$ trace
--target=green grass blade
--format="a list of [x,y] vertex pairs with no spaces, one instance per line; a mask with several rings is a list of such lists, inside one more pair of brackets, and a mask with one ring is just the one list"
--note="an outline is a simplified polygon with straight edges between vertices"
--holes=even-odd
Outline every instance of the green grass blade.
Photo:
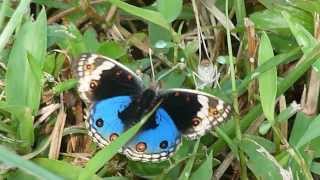
[[[318,43],[311,51],[307,53],[302,57],[298,66],[292,70],[288,74],[284,79],[278,86],[277,97],[284,93],[285,92],[303,75],[320,56],[320,43]],[[262,109],[261,104],[258,104],[252,108],[251,109],[249,113],[247,113],[243,118],[242,116],[240,127],[241,125],[241,130],[243,130],[247,129],[250,125],[257,117],[261,115],[262,111]],[[225,147],[225,143],[223,139],[219,139],[209,148],[213,150],[214,150],[214,155],[218,154]],[[226,132],[229,136],[230,137],[234,137],[235,134],[234,129],[235,129],[235,125],[234,121],[229,121],[225,126],[224,132]],[[298,54],[294,53],[293,53],[295,57]],[[250,81],[249,79],[248,84]],[[266,63],[269,64],[269,62]],[[265,69],[268,70],[268,68]]]
[[243,0],[237,0],[235,1],[234,2],[235,10],[236,10],[237,26],[244,26],[244,19],[246,16],[246,12],[245,1]]
[[4,29],[0,35],[0,54],[9,40],[16,27],[20,24],[23,17],[23,16],[29,7],[29,4],[31,0],[21,0],[17,8],[9,21]]
[[150,10],[137,7],[126,3],[120,0],[107,0],[107,2],[109,2],[126,12],[133,15],[143,19],[150,22],[158,25],[168,30],[169,31],[171,31],[171,28],[167,20],[158,12]]
[[248,166],[257,178],[268,179],[280,180],[287,179],[293,179],[293,175],[291,171],[283,168],[281,166],[271,154],[262,146],[253,140],[246,137],[242,140],[240,144],[240,148],[245,152],[248,157],[248,161],[247,164]]
[[[275,121],[280,124],[286,122],[299,111],[300,111],[300,107],[297,104],[293,103],[289,106],[289,107],[282,111],[280,113],[276,118]],[[262,136],[263,135],[267,134],[270,129],[271,129],[272,125],[269,121],[265,121],[266,122],[259,127],[259,132]]]
[[55,175],[49,171],[46,170],[30,161],[24,159],[8,150],[5,147],[1,146],[0,147],[0,161],[1,161],[7,164],[15,166],[37,177],[41,179],[56,180],[60,180],[64,179],[60,177],[56,175]]
[[0,110],[2,110],[10,113],[14,119],[15,120],[17,121],[18,125],[17,130],[16,128],[16,133],[18,137],[23,143],[20,144],[21,148],[22,147],[21,151],[25,152],[29,152],[31,149],[31,145],[33,144],[34,140],[33,118],[32,116],[31,109],[27,107],[23,106],[13,105],[9,105],[6,103],[0,102]]
[[180,14],[182,10],[183,4],[183,0],[157,0],[157,8],[158,10],[167,21],[170,22],[174,21]]
[[[274,123],[274,110],[276,101],[277,83],[277,68],[275,67],[261,74],[258,78],[259,85],[260,99],[264,113],[267,119],[272,123]],[[269,60],[274,56],[272,46],[270,41],[265,31],[262,35],[260,44],[258,52],[258,65],[261,65]]]
[[212,178],[213,170],[213,155],[212,150],[209,155],[206,159],[201,165],[192,175],[190,179],[191,180],[210,180]]
[[188,180],[191,174],[191,172],[194,162],[196,158],[196,153],[197,153],[200,142],[200,139],[198,139],[195,144],[192,155],[193,155],[188,161],[180,175],[178,180]]
[[320,130],[319,132],[320,126],[320,115],[317,116],[317,117],[312,120],[305,132],[305,134],[301,137],[296,146],[297,150],[298,149],[304,145],[310,142],[314,139],[320,136]]
[[[243,79],[241,83],[237,88],[239,94],[240,96],[240,92],[244,92],[245,90],[248,86],[251,81],[259,76],[260,74],[265,72],[275,67],[292,59],[298,58],[301,53],[300,49],[296,48],[286,53],[280,54],[273,57],[268,60],[268,61],[261,65],[256,68],[255,71],[249,74]],[[231,94],[231,92],[228,93]]]
[[6,8],[9,6],[9,0],[3,0],[3,1],[0,8],[0,31],[2,30],[4,21],[5,19]]
[[[39,165],[44,168],[45,168],[66,179],[77,179],[79,174],[83,171],[83,167],[82,169],[81,167],[72,165],[64,161],[61,161],[44,158],[37,158],[33,160],[33,162]],[[95,180],[102,179],[97,176],[93,176],[92,180]],[[69,173],[72,172],[74,173]]]
[[122,135],[109,145],[101,150],[89,161],[84,169],[79,176],[78,180],[83,180],[90,179],[96,172],[98,170],[105,164],[117,153],[119,149],[129,141],[139,130],[143,125],[155,111],[160,104],[159,102],[156,107],[154,107],[152,111],[145,115],[139,122],[124,133]]
[[[42,88],[42,64],[43,64],[46,52],[47,37],[46,26],[46,15],[44,9],[43,9],[38,16],[37,20],[34,22],[29,21],[23,24],[17,35],[16,41],[14,43],[13,47],[10,52],[6,75],[6,85],[5,89],[7,97],[6,98],[8,104],[13,105],[26,106],[31,108],[33,113],[35,114],[39,108],[41,96]],[[34,33],[38,33],[36,37]]]
[[54,94],[59,94],[63,92],[71,89],[75,87],[76,87],[76,86],[78,82],[78,80],[74,79],[68,79],[68,80],[58,83],[52,90]]
[[[307,53],[309,51],[316,45],[317,41],[312,35],[309,31],[300,24],[293,19],[290,15],[290,14],[284,11],[283,10],[282,14],[287,22],[291,31],[295,38],[298,44],[302,47],[302,51],[305,53]],[[313,64],[314,69],[319,72],[320,68],[320,59]]]

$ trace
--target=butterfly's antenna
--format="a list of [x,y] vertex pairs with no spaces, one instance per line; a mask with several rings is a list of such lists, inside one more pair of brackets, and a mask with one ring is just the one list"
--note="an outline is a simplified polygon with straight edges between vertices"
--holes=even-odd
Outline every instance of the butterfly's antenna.
[[149,47],[149,56],[150,64],[152,75],[152,83],[153,83],[157,82],[155,80],[155,74],[152,58],[152,51]]

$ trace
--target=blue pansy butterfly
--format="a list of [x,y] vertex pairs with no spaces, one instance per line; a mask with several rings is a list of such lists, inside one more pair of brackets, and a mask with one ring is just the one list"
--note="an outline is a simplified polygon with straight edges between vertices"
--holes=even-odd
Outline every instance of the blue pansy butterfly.
[[231,111],[231,107],[218,98],[208,94],[199,91],[183,89],[155,90],[155,88],[145,88],[140,78],[128,68],[114,60],[97,54],[83,54],[76,62],[74,69],[75,74],[79,80],[78,91],[82,99],[90,105],[87,123],[89,134],[98,145],[102,147],[109,144],[134,124],[141,119],[144,114],[152,109],[158,102],[162,101],[159,107],[142,128],[120,151],[131,160],[158,162],[167,159],[173,155],[181,141],[181,135],[191,139],[196,139],[226,120]]

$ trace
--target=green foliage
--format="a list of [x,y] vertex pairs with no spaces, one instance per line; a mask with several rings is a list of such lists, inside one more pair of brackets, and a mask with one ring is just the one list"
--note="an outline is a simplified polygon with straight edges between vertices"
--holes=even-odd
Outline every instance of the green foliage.
[[[33,0],[10,1],[4,0],[0,4],[0,178],[13,179],[136,179],[140,177],[148,179],[206,179],[236,177],[239,173],[243,179],[305,179],[320,178],[320,138],[319,91],[312,86],[319,87],[320,51],[319,36],[320,28],[315,14],[320,12],[320,0],[294,0],[290,1],[260,0],[254,3],[247,1],[232,1],[216,0],[215,4],[208,0],[194,1],[173,0],[137,1],[108,0],[104,1],[72,0],[67,1]],[[230,103],[234,102],[233,117],[214,131],[195,141],[183,139],[181,146],[170,160],[155,164],[130,161],[117,153],[119,149],[137,133],[153,112],[148,114],[111,144],[101,150],[83,134],[88,132],[84,127],[83,119],[87,107],[80,100],[76,92],[77,81],[72,73],[75,59],[83,52],[97,53],[117,60],[140,74],[146,84],[150,84],[152,77],[150,58],[154,64],[155,77],[164,89],[173,88],[185,88],[202,90],[220,97]],[[220,74],[219,83],[216,88],[211,84],[206,85],[203,90],[199,88],[199,74],[208,70],[200,68],[198,59],[209,59],[217,68]],[[257,41],[254,63],[250,63],[248,59],[249,39],[244,17],[249,17],[254,25]],[[58,128],[58,108],[67,114],[67,120],[64,127],[58,131],[62,139],[60,147],[54,147],[54,142],[59,136],[52,136],[53,129]],[[223,168],[216,169],[226,158],[234,157],[233,164],[241,161],[240,170],[229,164],[229,158],[224,162],[223,166],[227,165],[229,170],[222,172],[222,177],[218,177]],[[310,102],[317,109],[309,115],[307,108]],[[278,108],[277,99],[281,96],[285,97],[286,102],[280,101],[282,108]],[[60,154],[58,159],[53,159],[49,152],[56,151]],[[234,29],[225,29],[227,23],[237,23],[230,25]],[[312,78],[308,70],[313,70],[317,76]],[[304,94],[300,87],[308,87]],[[254,96],[248,96],[248,88],[252,92]],[[232,34],[234,39],[225,38]],[[301,102],[301,106],[291,102]],[[198,58],[200,49],[202,57]],[[200,44],[205,38],[205,44]],[[194,13],[196,7],[198,12]]]
[[[263,73],[258,77],[259,83],[259,85],[260,99],[263,110],[266,117],[271,123],[274,123],[274,111],[276,98],[277,90],[277,68],[273,68]],[[273,54],[273,50],[269,39],[265,32],[264,32],[261,37],[259,49],[258,54],[258,65],[260,65],[266,62],[271,59],[274,55]]]

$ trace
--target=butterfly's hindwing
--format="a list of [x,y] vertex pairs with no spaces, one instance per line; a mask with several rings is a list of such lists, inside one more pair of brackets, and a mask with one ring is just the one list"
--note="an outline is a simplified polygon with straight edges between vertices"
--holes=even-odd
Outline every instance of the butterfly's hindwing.
[[216,127],[227,119],[231,111],[231,107],[218,98],[208,94],[198,91],[182,89],[173,89],[166,91],[162,92],[160,98],[162,98],[163,102],[161,105],[168,113],[173,120],[180,131],[187,137],[191,139],[194,139],[202,136],[208,131],[215,127]]
[[145,126],[139,131],[137,135],[132,138],[124,147],[123,152],[126,156],[132,160],[145,162],[149,161],[153,162],[157,162],[165,160],[172,156],[178,147],[181,141],[181,135],[174,122],[173,121],[164,109],[160,107],[160,108],[156,110],[155,115],[151,117],[148,121],[154,121],[156,125],[155,127]]
[[127,96],[118,96],[111,98],[107,99],[96,102],[90,109],[90,113],[89,117],[88,122],[89,135],[92,136],[93,140],[98,143],[100,147],[108,145],[120,135],[127,129],[121,118],[119,118],[118,113],[122,111],[128,107],[131,102],[131,97]]
[[[147,123],[142,128],[120,151],[132,160],[146,161],[157,162],[168,159],[169,157],[173,155],[180,143],[181,134],[170,117],[164,109],[160,108],[156,110],[155,114],[151,116]],[[131,96],[119,96],[96,102],[91,108],[89,122],[89,133],[98,144],[101,147],[108,145],[124,132],[134,125],[126,123],[131,120],[136,115],[128,116],[121,116],[122,113],[126,111],[128,107],[132,107],[135,103]],[[136,116],[139,120],[141,117]]]
[[94,54],[82,54],[79,59],[74,66],[74,70],[75,74],[79,80],[78,91],[81,97],[85,102],[89,103],[100,100],[116,96],[128,95],[132,95],[137,94],[141,92],[143,87],[141,79],[137,76],[130,70],[116,61],[106,57]]

